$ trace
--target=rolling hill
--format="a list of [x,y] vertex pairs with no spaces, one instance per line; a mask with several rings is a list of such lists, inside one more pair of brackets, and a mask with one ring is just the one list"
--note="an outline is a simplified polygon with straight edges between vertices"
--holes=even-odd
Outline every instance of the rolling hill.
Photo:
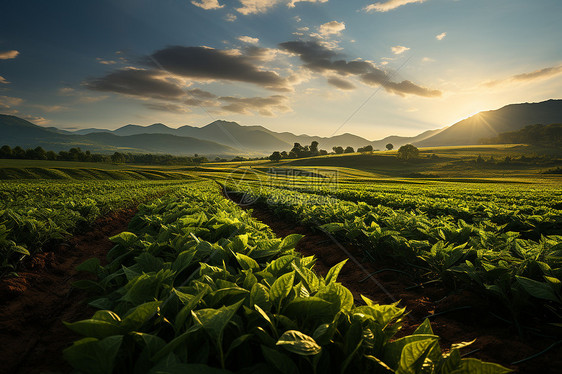
[[472,145],[481,144],[483,139],[492,138],[497,136],[501,133],[516,131],[521,129],[528,125],[562,123],[562,100],[549,100],[544,102],[532,103],[513,104],[505,106],[497,110],[484,111],[463,120],[424,140],[413,142],[416,146],[441,146],[464,145]]

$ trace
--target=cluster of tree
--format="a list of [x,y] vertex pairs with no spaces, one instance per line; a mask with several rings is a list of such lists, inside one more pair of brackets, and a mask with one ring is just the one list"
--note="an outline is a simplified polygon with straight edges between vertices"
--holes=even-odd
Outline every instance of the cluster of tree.
[[[268,158],[272,161],[277,162],[282,159],[289,159],[306,157],[310,157],[329,154],[326,150],[318,149],[319,142],[313,141],[309,146],[307,145],[303,147],[300,143],[294,143],[293,147],[289,152],[283,151],[282,152],[276,151],[271,154]],[[415,146],[408,144],[401,147],[398,152],[398,158],[407,160],[419,157],[419,151]],[[350,146],[345,147],[339,146],[333,146],[332,150],[334,154],[347,154],[356,152],[354,148]],[[369,153],[375,151],[372,145],[368,145],[363,147],[358,147],[357,152],[362,153]],[[391,150],[394,148],[393,144],[389,143],[385,146],[387,150]]]
[[553,124],[547,125],[538,124],[534,125],[529,125],[517,131],[501,133],[496,137],[488,139],[485,139],[481,142],[488,144],[504,144],[519,143],[537,145],[547,147],[558,147],[562,146],[562,124]]
[[309,145],[302,146],[300,143],[294,143],[293,148],[289,152],[283,151],[282,152],[276,151],[272,153],[269,157],[269,159],[276,162],[282,159],[290,159],[297,158],[310,157],[322,155],[327,155],[328,153],[326,150],[318,149],[319,142],[314,141]]
[[402,160],[409,160],[414,159],[419,157],[419,149],[413,145],[411,144],[408,144],[401,146],[397,152],[397,158],[398,158]]
[[[293,148],[289,152],[283,151],[282,152],[276,151],[269,156],[269,159],[276,162],[282,159],[289,159],[298,158],[319,156],[328,154],[328,150],[318,149],[319,142],[314,141],[309,145],[302,146],[300,143],[294,143]],[[354,153],[355,151],[354,147],[348,146],[345,148],[341,146],[333,146],[332,150],[334,154],[341,154]],[[371,152],[374,150],[372,145],[366,145],[368,146],[358,148],[356,152],[367,153]]]
[[557,161],[557,158],[550,156],[545,155],[541,156],[532,156],[520,155],[519,157],[511,156],[506,156],[503,158],[499,158],[497,159],[492,156],[488,159],[486,159],[479,154],[478,157],[473,161],[477,164],[483,165],[488,164],[497,164],[501,165],[512,164],[516,164],[523,165],[521,164],[539,165],[550,164],[553,162]]
[[354,153],[355,151],[353,147],[349,146],[348,145],[345,149],[341,146],[336,146],[332,148],[332,149],[335,154]]
[[202,163],[207,161],[206,157],[201,157],[196,154],[194,157],[159,154],[137,154],[116,152],[112,155],[100,154],[95,154],[88,151],[82,151],[79,147],[72,148],[67,151],[61,151],[57,153],[53,151],[46,151],[41,147],[37,147],[33,149],[27,149],[17,146],[12,149],[10,146],[5,145],[0,148],[0,159],[17,159],[40,160],[63,161],[88,162],[127,163],[157,165],[193,165]]

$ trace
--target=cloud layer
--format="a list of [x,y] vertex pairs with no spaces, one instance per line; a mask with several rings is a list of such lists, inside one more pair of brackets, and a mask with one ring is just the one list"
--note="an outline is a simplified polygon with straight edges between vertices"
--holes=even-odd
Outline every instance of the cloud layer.
[[518,82],[525,82],[549,78],[557,75],[562,74],[562,65],[561,65],[544,68],[530,72],[518,74],[512,76],[505,79],[497,80],[484,83],[484,86],[491,87],[497,86],[503,84]]
[[147,98],[164,99],[177,99],[185,94],[183,90],[175,83],[169,80],[166,74],[157,70],[147,69],[126,68],[119,69],[103,77],[86,80],[83,84],[86,88],[93,90],[107,92],[111,92]]
[[[365,84],[373,86],[382,86],[386,91],[401,95],[405,95],[409,94],[427,97],[434,97],[441,96],[441,92],[423,87],[407,80],[399,82],[393,82],[392,77],[385,71],[379,68],[371,62],[362,60],[356,60],[348,61],[342,58],[342,56],[334,51],[329,49],[315,41],[292,41],[279,44],[281,48],[296,55],[304,62],[304,66],[312,71],[320,73],[335,73],[341,76],[356,76]],[[352,84],[341,78],[334,80],[332,77],[329,83],[339,88],[347,89],[351,89]],[[347,86],[344,82],[348,82]]]
[[363,9],[368,12],[372,11],[381,12],[386,12],[408,4],[417,3],[422,3],[427,0],[388,0],[384,2],[378,2],[367,6]]

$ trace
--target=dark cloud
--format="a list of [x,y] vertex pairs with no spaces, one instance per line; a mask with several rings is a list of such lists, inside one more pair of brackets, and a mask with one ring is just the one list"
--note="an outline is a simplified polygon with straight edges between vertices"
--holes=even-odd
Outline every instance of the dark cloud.
[[287,81],[275,72],[260,70],[253,62],[250,58],[225,51],[203,47],[194,47],[172,46],[158,51],[152,54],[148,59],[147,63],[157,68],[163,69],[171,73],[184,77],[196,79],[202,79],[223,80],[245,82],[255,84],[269,89],[280,90],[288,90]]
[[267,97],[253,97],[245,98],[229,96],[218,98],[222,102],[226,104],[222,106],[222,110],[243,114],[251,114],[252,111],[256,111],[262,115],[269,116],[273,116],[275,112],[286,112],[292,110],[287,106],[288,99],[286,96],[280,95],[274,95]]
[[437,90],[433,90],[423,87],[419,86],[408,80],[405,80],[401,82],[389,82],[383,86],[387,91],[395,93],[402,96],[409,94],[421,96],[426,97],[438,97],[442,95],[441,91]]
[[320,71],[330,69],[331,65],[331,59],[339,55],[338,54],[314,41],[291,41],[278,44],[282,49],[295,54],[299,55],[300,59],[304,62],[306,67],[315,71]]
[[143,97],[173,100],[185,95],[185,91],[176,84],[170,81],[162,72],[155,70],[150,70],[130,69],[119,69],[103,77],[86,80],[83,84],[86,88],[97,91],[112,92]]
[[190,110],[180,105],[172,103],[143,103],[143,106],[147,108],[152,110],[168,112],[181,114],[182,113],[186,113]]
[[[348,61],[344,59],[342,54],[336,52],[315,41],[292,41],[279,44],[280,48],[291,53],[298,55],[306,68],[316,72],[334,72],[340,75],[345,76],[353,75],[358,77],[366,84],[376,86],[380,85],[388,91],[401,95],[409,94],[428,97],[442,96],[440,90],[433,90],[419,86],[410,81],[393,82],[391,78],[387,72],[377,67],[371,62],[359,60]],[[335,78],[330,78],[328,82],[337,87],[347,89],[352,89],[350,82]]]
[[[130,68],[117,70],[103,77],[84,81],[83,85],[91,90],[112,92],[121,94],[137,96],[146,99],[154,99],[165,100],[169,102],[146,102],[141,104],[148,109],[176,113],[185,113],[190,111],[185,106],[211,107],[230,112],[245,114],[251,114],[255,112],[268,116],[273,116],[277,112],[286,112],[291,110],[287,104],[288,98],[282,95],[274,95],[266,97],[244,97],[228,96],[220,97],[212,93],[199,88],[184,89],[175,83],[174,79],[169,77],[169,74],[158,70],[145,70]],[[0,108],[3,103],[0,99]]]
[[201,99],[213,99],[218,97],[214,94],[204,90],[197,88],[193,89],[191,89],[186,91],[190,96]]
[[343,79],[335,77],[332,77],[328,78],[328,83],[340,89],[345,90],[352,90],[356,88],[353,84]]

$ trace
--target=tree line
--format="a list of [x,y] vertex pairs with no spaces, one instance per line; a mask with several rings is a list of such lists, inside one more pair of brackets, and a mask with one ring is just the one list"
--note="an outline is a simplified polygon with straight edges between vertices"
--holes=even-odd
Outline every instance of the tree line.
[[83,151],[78,147],[71,148],[67,151],[61,151],[57,153],[53,151],[47,151],[40,147],[24,149],[18,145],[12,149],[9,145],[5,145],[0,148],[0,159],[16,159],[39,160],[64,161],[85,162],[124,163],[138,164],[161,165],[197,165],[201,163],[208,162],[207,158],[195,154],[194,157],[188,156],[175,156],[167,154],[139,154],[116,152],[110,155],[106,154],[91,153],[89,150]]
[[[302,146],[300,143],[294,143],[293,147],[289,152],[285,151],[280,152],[278,151],[273,152],[268,158],[272,161],[277,162],[283,159],[290,159],[328,155],[327,151],[322,149],[318,149],[319,142],[314,141],[309,145]],[[400,147],[397,153],[397,158],[404,160],[414,159],[419,157],[419,149],[411,144],[407,144]],[[345,148],[341,146],[335,146],[332,148],[333,154],[345,154],[358,152],[361,153],[370,153],[374,151],[379,151],[374,149],[372,145],[369,145],[357,148],[357,152],[353,147],[349,146]],[[385,146],[387,150],[391,150],[394,148],[393,144],[389,143]]]

